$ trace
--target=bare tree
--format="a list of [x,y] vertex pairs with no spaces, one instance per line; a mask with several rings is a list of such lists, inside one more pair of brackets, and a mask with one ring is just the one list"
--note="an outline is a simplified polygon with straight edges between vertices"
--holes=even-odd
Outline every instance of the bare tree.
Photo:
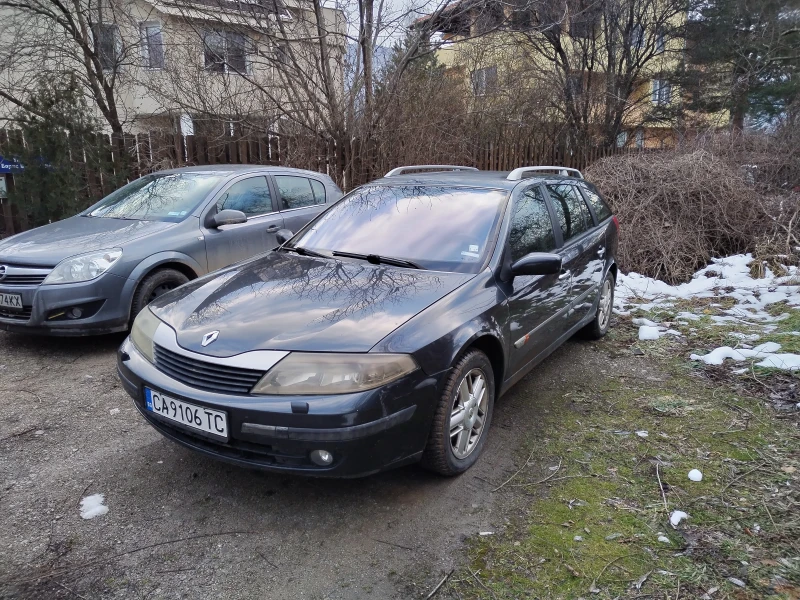
[[124,33],[138,18],[127,12],[127,7],[112,0],[0,0],[0,13],[3,17],[4,28],[0,36],[0,64],[3,74],[0,78],[0,97],[5,103],[6,119],[16,107],[35,113],[37,108],[31,102],[31,95],[41,80],[55,82],[68,78],[77,81],[92,105],[97,111],[113,134],[121,135],[129,117],[124,111],[120,96],[132,83],[133,70],[140,65],[140,49],[138,43],[127,43]]

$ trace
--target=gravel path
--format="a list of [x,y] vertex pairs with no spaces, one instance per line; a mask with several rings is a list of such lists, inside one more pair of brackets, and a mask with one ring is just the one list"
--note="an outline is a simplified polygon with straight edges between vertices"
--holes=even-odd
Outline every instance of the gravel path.
[[[537,390],[572,390],[586,386],[595,373],[605,377],[619,369],[639,368],[629,356],[614,358],[602,344],[569,342],[498,402],[488,445],[479,463],[461,478],[443,479],[412,466],[360,480],[314,480],[245,470],[201,457],[162,438],[143,421],[116,379],[114,361],[122,336],[87,339],[45,339],[0,333],[0,592],[0,598],[87,599],[222,598],[422,598],[461,559],[464,537],[503,526],[503,513],[492,490],[517,469],[521,445],[529,435],[539,435],[537,415],[547,408],[536,402]],[[110,512],[90,520],[82,520],[78,510],[81,497],[102,492]]]

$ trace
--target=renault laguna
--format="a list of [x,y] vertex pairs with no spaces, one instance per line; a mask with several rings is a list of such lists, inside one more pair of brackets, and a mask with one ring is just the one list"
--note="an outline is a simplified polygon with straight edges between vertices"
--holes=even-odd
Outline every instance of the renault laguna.
[[272,251],[198,279],[162,295],[140,312],[118,353],[118,370],[122,383],[145,419],[164,436],[196,451],[240,465],[308,475],[354,477],[416,462],[442,475],[457,475],[475,463],[486,443],[495,400],[571,336],[580,331],[596,339],[609,328],[616,273],[617,221],[595,188],[575,170],[558,167],[524,167],[505,174],[451,166],[416,166],[396,168],[383,178],[354,190],[294,234],[285,230],[278,233],[279,246]]

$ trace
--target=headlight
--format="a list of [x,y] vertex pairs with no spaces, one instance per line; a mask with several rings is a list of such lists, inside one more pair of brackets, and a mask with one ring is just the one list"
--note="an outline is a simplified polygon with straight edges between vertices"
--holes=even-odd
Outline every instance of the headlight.
[[76,256],[62,260],[45,279],[43,284],[50,284],[71,283],[87,281],[97,278],[111,267],[122,255],[122,250],[116,248]]
[[147,358],[151,363],[154,362],[154,352],[153,339],[157,328],[162,322],[152,312],[149,308],[145,307],[137,316],[134,321],[129,338],[139,352]]
[[400,354],[334,354],[312,353],[291,353],[269,370],[256,385],[250,393],[264,395],[321,395],[350,393],[372,389],[393,381],[417,369],[417,364],[411,356]]

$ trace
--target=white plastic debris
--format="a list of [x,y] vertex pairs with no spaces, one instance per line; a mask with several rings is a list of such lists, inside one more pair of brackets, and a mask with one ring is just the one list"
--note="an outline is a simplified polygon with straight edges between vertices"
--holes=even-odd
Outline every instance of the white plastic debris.
[[734,585],[738,587],[744,588],[745,587],[745,583],[741,580],[737,578],[731,577],[730,576],[727,580]]
[[689,479],[694,482],[698,482],[702,481],[703,477],[702,472],[697,469],[693,469],[689,471],[688,476]]
[[671,540],[666,536],[662,534],[657,537],[658,541],[662,543],[669,544],[671,543]]
[[495,533],[491,531],[482,531],[484,532],[479,532],[479,535],[482,536],[487,536],[492,535]]
[[639,431],[635,431],[636,435],[643,438],[647,438],[649,435],[648,431],[644,430],[637,430]]
[[676,510],[671,513],[670,518],[670,523],[675,529],[681,521],[688,518],[689,516],[685,511]]
[[80,516],[86,520],[107,514],[109,510],[107,506],[104,505],[104,494],[95,494],[83,498],[80,502]]
[[577,542],[581,542],[583,541],[583,537],[578,535],[577,535],[572,539]]

